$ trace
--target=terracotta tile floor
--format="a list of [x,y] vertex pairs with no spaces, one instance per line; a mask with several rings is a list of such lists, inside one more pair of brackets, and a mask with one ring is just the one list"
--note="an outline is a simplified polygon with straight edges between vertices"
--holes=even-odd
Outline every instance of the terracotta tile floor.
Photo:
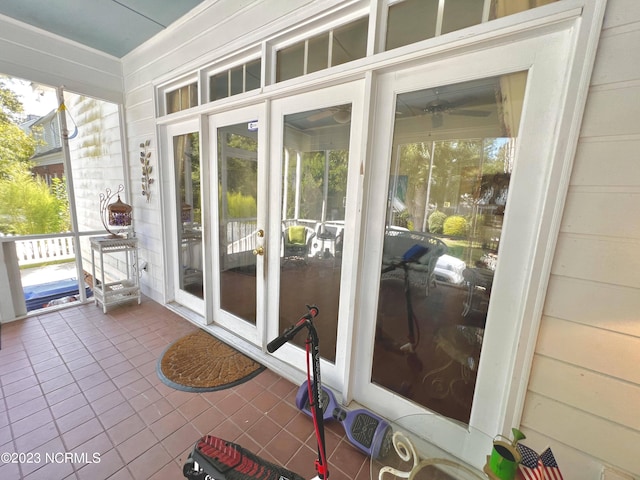
[[[93,304],[77,306],[2,325],[0,357],[0,455],[0,479],[74,479],[153,480],[182,478],[182,465],[198,437],[208,433],[233,441],[308,478],[314,476],[315,443],[310,419],[295,408],[296,386],[268,369],[242,385],[222,391],[200,394],[177,391],[163,384],[156,374],[156,360],[171,342],[196,329],[193,325],[146,297],[140,305],[123,306],[105,314]],[[328,423],[327,428],[327,448],[332,479],[370,479],[369,460],[348,442],[340,425]]]

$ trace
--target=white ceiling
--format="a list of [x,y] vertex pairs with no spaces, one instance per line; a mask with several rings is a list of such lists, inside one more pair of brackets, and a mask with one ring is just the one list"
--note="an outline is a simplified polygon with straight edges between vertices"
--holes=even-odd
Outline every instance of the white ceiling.
[[7,16],[41,29],[120,58],[164,29],[205,0],[2,0],[0,4],[0,14]]

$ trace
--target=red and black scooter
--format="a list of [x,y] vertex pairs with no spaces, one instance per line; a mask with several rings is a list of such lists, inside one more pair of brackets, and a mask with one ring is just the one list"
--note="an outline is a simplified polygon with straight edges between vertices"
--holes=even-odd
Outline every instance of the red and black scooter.
[[[282,467],[266,461],[241,446],[211,435],[206,435],[196,443],[192,452],[183,467],[183,475],[190,480],[305,480],[301,476]],[[321,402],[321,390],[319,340],[312,320],[319,314],[317,306],[307,306],[308,312],[279,336],[267,345],[268,352],[273,353],[293,338],[303,329],[307,330],[306,348],[307,352],[307,374],[308,398],[312,398],[311,410],[318,448],[318,458],[315,462],[317,474],[314,479],[329,479],[329,473],[325,447],[323,402]]]

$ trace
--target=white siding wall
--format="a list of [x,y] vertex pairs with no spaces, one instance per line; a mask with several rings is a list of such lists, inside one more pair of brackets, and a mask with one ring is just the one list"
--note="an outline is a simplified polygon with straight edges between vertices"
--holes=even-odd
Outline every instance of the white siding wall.
[[[78,217],[79,231],[103,230],[103,225],[99,216],[99,195],[109,188],[115,192],[119,185],[125,183],[124,176],[118,105],[90,98],[73,95],[71,99],[67,98],[65,104],[72,117],[78,126],[78,135],[68,141],[71,160]],[[123,192],[121,200],[129,204],[129,197]],[[69,125],[69,130],[73,130],[73,125]]]
[[572,478],[599,478],[603,465],[609,465],[627,474],[640,478],[640,252],[640,121],[640,50],[634,47],[640,44],[640,2],[633,0],[609,0],[594,70],[560,234],[558,242],[521,425],[533,445],[541,450],[548,444],[552,446],[560,464],[565,466]]

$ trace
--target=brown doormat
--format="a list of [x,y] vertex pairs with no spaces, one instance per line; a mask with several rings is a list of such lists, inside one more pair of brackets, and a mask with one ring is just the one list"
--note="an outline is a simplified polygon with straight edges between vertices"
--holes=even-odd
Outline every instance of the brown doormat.
[[213,391],[232,387],[250,379],[266,368],[214,337],[203,330],[197,332],[190,334],[177,340],[166,349],[158,361],[157,370],[158,375],[165,384],[179,390],[193,392]]

